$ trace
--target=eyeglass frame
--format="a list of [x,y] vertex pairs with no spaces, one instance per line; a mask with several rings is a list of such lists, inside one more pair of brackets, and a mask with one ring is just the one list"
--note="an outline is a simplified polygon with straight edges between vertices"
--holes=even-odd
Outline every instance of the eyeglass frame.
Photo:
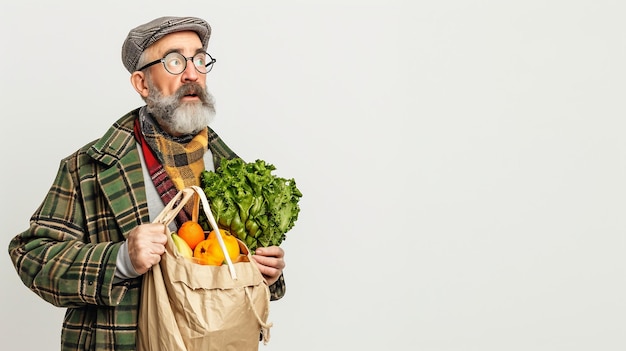
[[[198,70],[198,66],[193,64],[194,69],[201,74],[206,74],[210,72],[214,63],[216,62],[216,59],[212,57],[209,53],[205,51],[201,51],[197,53],[190,57],[187,57],[180,53],[175,51],[173,51],[168,53],[163,57],[154,61],[148,63],[135,71],[141,71],[159,63],[163,63],[164,69],[169,73],[173,75],[179,75],[183,73],[187,67],[187,62],[193,59],[196,55],[204,53],[206,55],[211,59],[205,66],[207,68],[211,65],[211,69],[207,69],[205,73]],[[169,55],[174,53],[178,54],[184,58],[184,67],[180,73],[174,73],[170,72],[166,66],[165,62],[165,58]]]

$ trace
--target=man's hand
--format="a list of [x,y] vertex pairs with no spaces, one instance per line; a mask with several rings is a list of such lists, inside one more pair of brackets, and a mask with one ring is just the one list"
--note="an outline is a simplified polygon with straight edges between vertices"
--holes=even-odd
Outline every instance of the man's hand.
[[271,246],[267,247],[259,247],[255,250],[255,254],[251,257],[256,261],[258,268],[270,286],[277,281],[285,267],[284,254],[284,250],[277,246]]
[[164,224],[150,223],[152,224],[142,224],[132,230],[129,234],[127,239],[128,251],[131,262],[137,273],[142,274],[146,273],[152,266],[159,263],[161,259],[161,255],[165,252],[165,248],[168,238],[165,232],[165,228]]

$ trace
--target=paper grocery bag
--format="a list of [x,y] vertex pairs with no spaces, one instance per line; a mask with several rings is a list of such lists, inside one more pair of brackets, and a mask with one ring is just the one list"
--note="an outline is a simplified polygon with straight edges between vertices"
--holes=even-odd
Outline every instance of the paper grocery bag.
[[[176,249],[170,235],[161,262],[144,275],[139,313],[137,341],[137,350],[142,351],[169,351],[258,350],[260,339],[268,342],[271,323],[267,323],[270,297],[269,288],[256,265],[252,260],[250,252],[244,243],[239,241],[241,252],[240,258],[233,262],[228,259],[227,264],[220,266],[202,265],[180,255]],[[191,187],[182,190],[163,211],[156,220],[169,222],[190,198],[194,198],[196,210],[201,199],[204,211],[210,217],[209,221],[215,223],[202,190],[197,187]],[[197,222],[197,210],[192,216]]]

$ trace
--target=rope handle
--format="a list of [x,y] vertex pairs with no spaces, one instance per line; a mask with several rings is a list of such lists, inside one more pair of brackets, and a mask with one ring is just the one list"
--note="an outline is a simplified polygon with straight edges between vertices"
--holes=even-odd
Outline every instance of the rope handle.
[[[257,320],[261,328],[262,339],[265,345],[269,342],[270,338],[270,329],[274,324],[270,322],[264,322],[259,315],[258,312],[254,309],[254,305],[252,297],[248,286],[244,287],[244,288],[247,299],[249,306]],[[269,294],[268,296],[267,303],[270,304]]]
[[212,229],[216,232],[219,245],[222,250],[232,278],[234,280],[238,280],[236,273],[235,268],[231,260],[215,219],[211,212],[208,200],[203,190],[197,186],[190,186],[179,191],[157,216],[153,222],[163,224],[167,227],[175,218],[178,213],[182,210],[187,202],[191,199],[194,201],[193,206],[192,220],[197,222],[200,202],[202,203],[202,207]]

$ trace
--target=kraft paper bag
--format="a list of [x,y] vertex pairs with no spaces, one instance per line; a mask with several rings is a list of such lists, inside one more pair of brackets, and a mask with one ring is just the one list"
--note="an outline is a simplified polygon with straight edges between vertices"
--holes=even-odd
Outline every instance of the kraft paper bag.
[[[227,258],[227,264],[220,266],[201,265],[179,254],[169,234],[169,239],[161,262],[144,275],[139,313],[137,347],[138,351],[193,351],[258,350],[260,341],[268,342],[271,323],[268,323],[270,294],[268,285],[254,262],[246,245],[241,240],[239,243],[242,255],[234,262]],[[189,199],[193,198],[195,202],[193,218],[196,222],[200,199],[213,228],[217,228],[204,194],[199,187],[191,187],[181,190],[178,194],[166,207],[154,222],[164,223],[167,232],[167,226]]]

